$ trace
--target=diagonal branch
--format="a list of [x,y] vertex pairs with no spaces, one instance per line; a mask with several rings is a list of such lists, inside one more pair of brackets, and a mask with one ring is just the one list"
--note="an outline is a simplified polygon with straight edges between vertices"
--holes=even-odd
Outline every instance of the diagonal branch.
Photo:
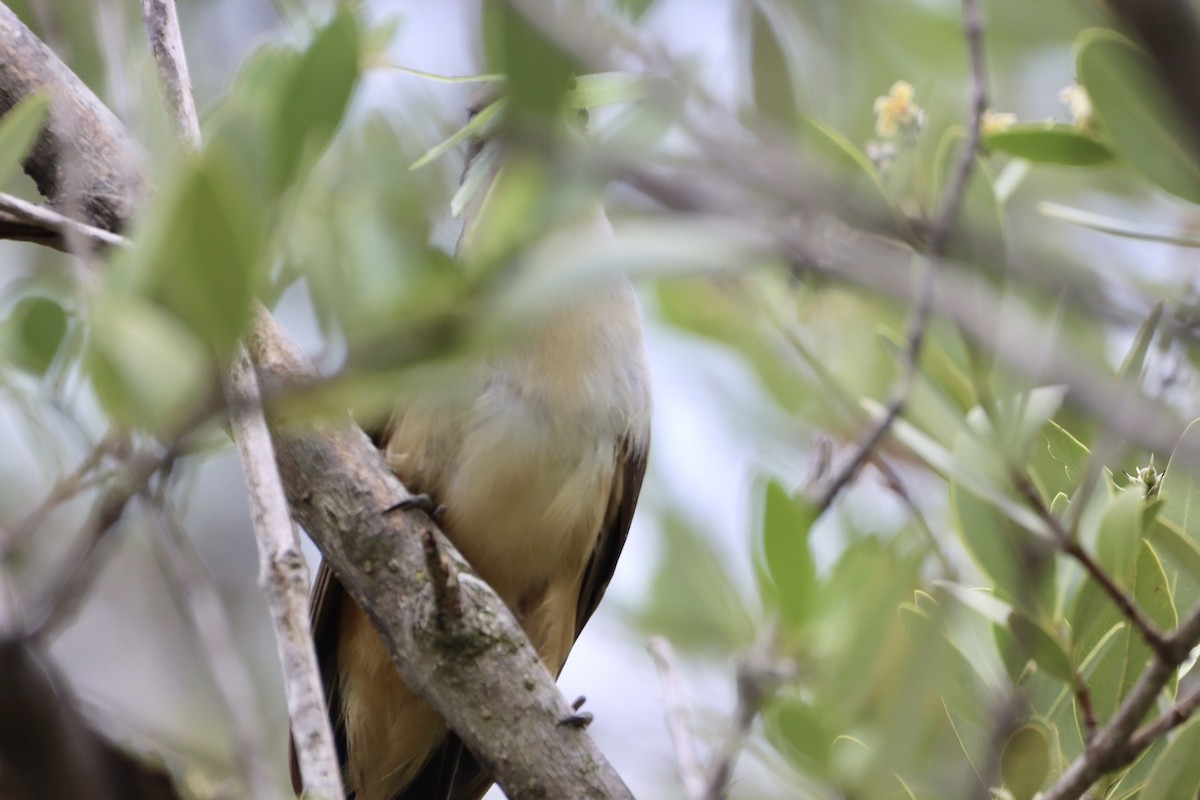
[[818,500],[818,508],[824,512],[870,459],[906,405],[918,372],[920,358],[933,309],[933,295],[940,262],[945,257],[980,147],[982,117],[987,107],[987,76],[983,45],[983,22],[979,0],[962,0],[964,36],[967,44],[971,70],[971,87],[967,131],[958,153],[951,182],[945,191],[935,219],[924,260],[920,286],[908,325],[906,350],[901,375],[893,387],[883,414],[857,446],[852,456],[830,480]]
[[[260,562],[260,580],[273,620],[299,768],[309,793],[316,798],[340,798],[345,795],[309,622],[307,590],[310,578],[276,466],[274,449],[265,418],[257,378],[244,345],[239,345],[222,377],[234,440],[242,465]],[[142,0],[142,13],[146,31],[179,138],[188,150],[199,149],[202,139],[174,0]],[[270,789],[253,780],[258,772],[249,770],[256,797]]]

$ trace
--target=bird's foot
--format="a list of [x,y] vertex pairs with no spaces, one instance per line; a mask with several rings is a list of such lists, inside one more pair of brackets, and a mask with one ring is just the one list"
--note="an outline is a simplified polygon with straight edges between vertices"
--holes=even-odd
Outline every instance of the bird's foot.
[[593,713],[579,711],[586,701],[586,696],[579,696],[572,704],[572,708],[576,713],[570,715],[558,721],[558,725],[572,727],[582,729],[588,727],[594,719]]
[[435,523],[440,524],[446,513],[446,507],[441,504],[436,504],[427,493],[412,495],[385,509],[384,514],[415,509],[423,510]]

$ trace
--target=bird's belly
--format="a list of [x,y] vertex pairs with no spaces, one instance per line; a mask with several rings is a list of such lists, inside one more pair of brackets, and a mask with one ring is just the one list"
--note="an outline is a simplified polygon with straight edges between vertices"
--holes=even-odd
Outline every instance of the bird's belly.
[[527,596],[542,590],[552,581],[581,572],[600,530],[615,466],[615,439],[581,432],[573,436],[546,436],[507,421],[478,427],[465,437],[453,479],[444,486],[437,499],[447,507],[443,529],[475,569],[516,613]]

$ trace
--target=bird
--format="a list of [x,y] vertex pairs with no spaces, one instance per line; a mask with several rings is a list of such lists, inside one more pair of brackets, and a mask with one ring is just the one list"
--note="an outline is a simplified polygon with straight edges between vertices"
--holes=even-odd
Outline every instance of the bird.
[[[577,637],[601,600],[628,535],[643,479],[650,442],[651,388],[642,312],[629,278],[620,276],[593,291],[569,298],[469,365],[455,390],[410,394],[400,400],[377,441],[385,460],[406,488],[438,503],[440,527],[478,575],[490,585],[516,617],[548,670],[557,677]],[[434,709],[407,687],[370,621],[347,594],[328,564],[321,562],[311,595],[311,624],[349,800],[479,800],[494,781]],[[460,258],[470,250],[475,221],[488,215],[488,187],[504,164],[500,149],[484,162],[482,155],[502,142],[482,139],[470,143],[464,177],[472,167],[486,163],[490,174],[468,206],[456,251]],[[587,223],[611,235],[608,221],[598,204]],[[291,780],[298,793],[302,789],[293,751]]]

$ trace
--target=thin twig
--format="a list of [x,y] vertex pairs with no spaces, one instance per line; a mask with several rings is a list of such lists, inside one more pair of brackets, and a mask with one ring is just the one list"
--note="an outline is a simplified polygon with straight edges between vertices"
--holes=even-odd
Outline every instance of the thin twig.
[[1154,705],[1160,694],[1200,641],[1200,605],[1191,611],[1174,632],[1165,637],[1165,644],[1141,674],[1109,721],[1095,733],[1080,756],[1068,766],[1059,779],[1042,796],[1042,800],[1077,800],[1100,775],[1128,765],[1148,746],[1179,724],[1182,712],[1193,713],[1200,699],[1190,695],[1162,717],[1139,731],[1139,725]]
[[[44,230],[53,236],[64,237],[69,233],[73,233],[91,243],[106,246],[126,246],[130,241],[121,235],[73,219],[47,206],[36,204],[6,193],[0,193],[0,211],[12,217]],[[57,249],[67,250],[65,242]]]
[[61,559],[62,564],[57,577],[47,581],[50,588],[45,591],[40,605],[43,616],[32,629],[30,636],[36,638],[45,637],[60,627],[62,623],[74,616],[79,603],[89,590],[99,569],[98,550],[108,539],[107,534],[123,516],[130,502],[142,491],[153,476],[173,462],[177,454],[175,449],[169,448],[163,451],[142,453],[130,460],[125,471],[95,504],[87,525],[67,555]]
[[169,508],[163,485],[149,497],[160,555],[167,571],[181,591],[183,611],[187,614],[205,657],[218,690],[234,741],[234,758],[249,796],[263,800],[276,797],[277,792],[268,754],[267,737],[261,723],[263,717],[252,677],[237,649],[229,621],[220,598],[197,552]]
[[1139,729],[1131,736],[1127,747],[1131,760],[1157,740],[1190,719],[1200,706],[1200,686],[1196,686],[1183,698],[1179,700],[1156,720]]
[[1045,503],[1029,476],[1021,471],[1014,470],[1013,479],[1016,489],[1050,530],[1057,544],[1062,551],[1080,564],[1088,574],[1105,592],[1123,615],[1132,623],[1148,646],[1165,659],[1169,659],[1170,642],[1140,608],[1132,596],[1119,586],[1111,575],[1071,536],[1061,520],[1056,517]]
[[177,133],[184,145],[190,149],[197,149],[201,146],[202,138],[174,0],[141,0],[143,21],[152,53]]
[[980,145],[982,117],[987,107],[987,76],[983,45],[983,23],[979,0],[963,0],[963,28],[971,65],[971,93],[966,134],[958,152],[952,180],[945,192],[934,222],[923,264],[923,271],[915,305],[908,324],[905,358],[900,377],[894,385],[882,416],[856,447],[853,455],[831,479],[818,500],[818,509],[826,510],[846,485],[852,481],[877,448],[903,410],[911,393],[919,367],[919,361],[933,309],[933,298],[940,261],[945,257]]
[[676,759],[679,776],[689,800],[703,800],[707,792],[707,782],[703,768],[696,753],[693,734],[688,721],[686,709],[679,694],[673,652],[667,641],[659,636],[651,640],[648,650],[656,665],[663,691],[666,721]]
[[41,502],[18,520],[0,532],[0,560],[7,556],[37,530],[49,514],[59,506],[95,484],[93,473],[104,458],[124,441],[124,437],[108,436],[95,445],[72,472],[59,478]]
[[701,796],[702,800],[724,800],[736,762],[747,742],[754,719],[758,716],[763,704],[777,689],[781,682],[793,676],[795,671],[793,664],[780,658],[776,652],[777,622],[770,619],[760,630],[757,642],[740,662],[737,669],[737,698],[730,728],[709,769],[705,791]]
[[[239,345],[223,379],[233,436],[242,464],[260,559],[260,582],[271,610],[283,672],[289,714],[301,776],[308,793],[315,798],[342,798],[344,791],[308,618],[308,573],[278,470],[274,448],[264,415],[257,377],[244,345]],[[175,125],[186,148],[199,149],[202,140],[174,0],[142,0],[143,20]]]

